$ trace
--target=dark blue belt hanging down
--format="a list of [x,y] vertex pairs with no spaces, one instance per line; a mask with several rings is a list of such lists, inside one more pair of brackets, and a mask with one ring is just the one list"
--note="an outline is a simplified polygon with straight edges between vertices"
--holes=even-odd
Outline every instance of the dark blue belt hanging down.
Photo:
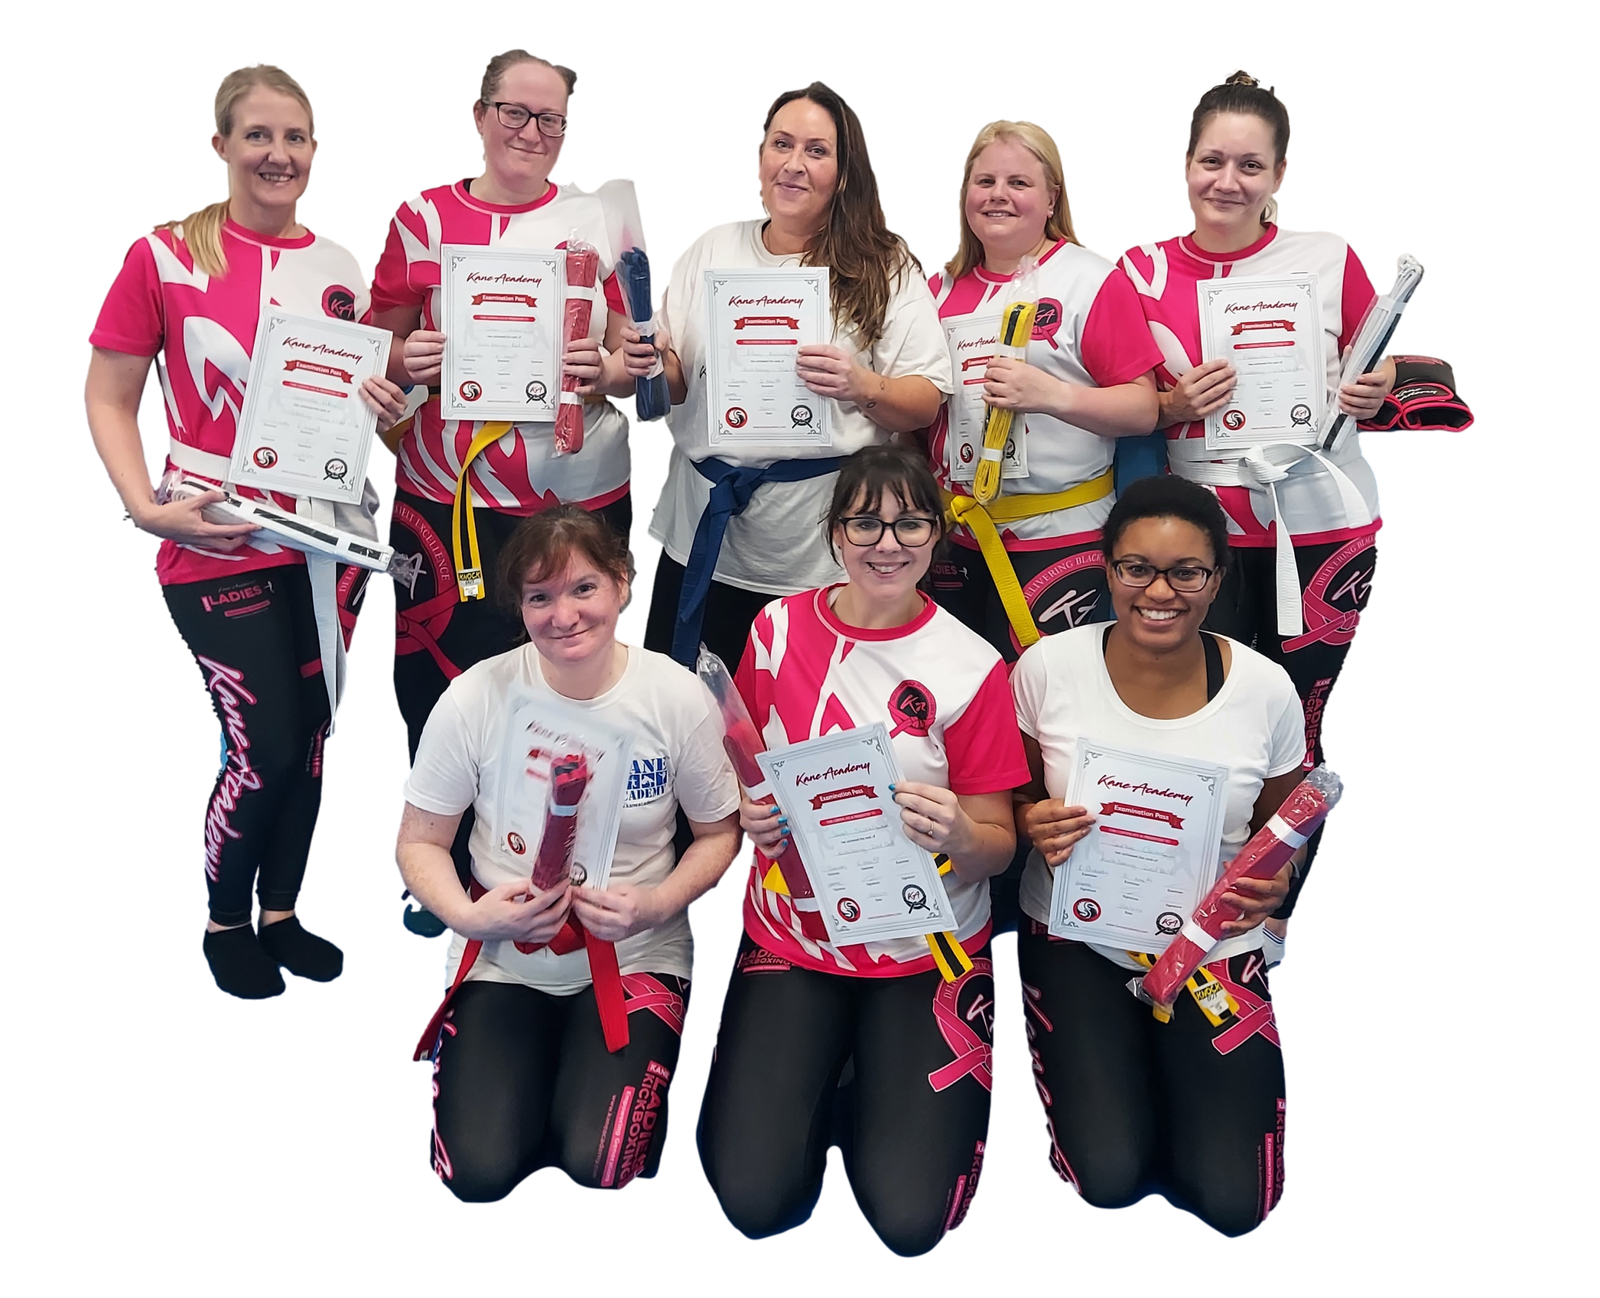
[[765,467],[740,467],[712,457],[693,463],[698,472],[712,483],[709,502],[699,521],[687,562],[679,600],[671,654],[672,658],[692,670],[698,650],[706,601],[729,520],[745,511],[758,487],[769,482],[799,482],[835,472],[843,465],[844,457],[781,460]]

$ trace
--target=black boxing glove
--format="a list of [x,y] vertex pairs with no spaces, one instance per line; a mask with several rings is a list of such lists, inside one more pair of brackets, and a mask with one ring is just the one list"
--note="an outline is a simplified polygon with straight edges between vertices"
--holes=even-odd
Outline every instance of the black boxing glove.
[[1470,427],[1474,418],[1470,410],[1457,394],[1452,367],[1443,360],[1425,356],[1395,355],[1396,379],[1393,389],[1373,418],[1360,424],[1361,429],[1385,431],[1399,427],[1413,430],[1443,428],[1460,431]]

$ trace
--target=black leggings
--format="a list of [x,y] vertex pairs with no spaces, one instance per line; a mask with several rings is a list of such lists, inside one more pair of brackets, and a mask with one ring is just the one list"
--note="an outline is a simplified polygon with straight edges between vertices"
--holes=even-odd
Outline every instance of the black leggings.
[[1284,1073],[1265,969],[1258,952],[1210,966],[1240,1007],[1214,1027],[1187,991],[1180,992],[1171,1021],[1163,1025],[1127,988],[1133,974],[1081,943],[1052,938],[1038,922],[1025,919],[1017,937],[1025,1016],[1037,1087],[1045,1107],[1053,1167],[1092,1205],[1120,1208],[1156,1192],[1230,1237],[1251,1231],[1278,1201],[1283,1187]]
[[[478,661],[512,650],[526,638],[520,619],[503,608],[498,595],[498,556],[523,518],[480,506],[474,516],[486,592],[484,600],[459,601],[451,542],[452,507],[397,488],[391,519],[390,542],[398,554],[423,555],[422,569],[414,586],[396,585],[396,636],[393,678],[396,698],[407,729],[409,755],[413,760],[429,714],[452,680]],[[470,875],[469,840],[475,816],[470,808],[463,814],[451,853],[464,886]],[[596,511],[627,542],[632,522],[631,494],[627,494]]]
[[[724,661],[730,674],[738,669],[753,621],[765,605],[780,596],[775,593],[750,591],[713,580],[707,593],[701,640]],[[680,595],[686,570],[664,550],[659,556],[647,619],[644,648],[670,655]]]
[[434,1170],[458,1199],[478,1203],[502,1199],[531,1173],[548,1166],[561,1167],[574,1182],[589,1188],[621,1188],[636,1176],[655,1176],[666,1132],[668,1087],[676,1066],[689,982],[667,974],[624,974],[623,980],[630,1041],[615,1055],[607,1051],[592,990],[557,997],[520,984],[468,980],[454,996],[433,1054],[435,1124],[429,1147]]
[[[1275,587],[1276,551],[1270,548],[1232,547],[1223,581],[1204,626],[1239,641],[1281,664],[1290,675],[1304,707],[1307,745],[1305,766],[1308,770],[1323,760],[1322,731],[1327,701],[1348,654],[1361,614],[1367,607],[1377,556],[1373,536],[1348,541],[1294,547],[1302,596],[1303,634],[1295,638],[1278,635]],[[1290,893],[1276,917],[1287,919],[1292,913],[1323,836],[1320,828],[1308,844],[1306,863],[1291,884]]]
[[[1090,542],[1047,549],[1007,551],[1038,631],[1046,636],[1107,618],[1111,612],[1105,570],[1098,534]],[[950,543],[930,567],[931,589],[934,600],[994,647],[1010,665],[1022,652],[982,552]]]
[[[162,589],[171,616],[197,662],[222,728],[223,761],[205,813],[204,845],[211,920],[227,927],[251,920],[251,888],[255,884],[262,909],[293,910],[301,886],[320,804],[323,750],[330,715],[307,568],[287,564],[214,580],[167,585]],[[340,618],[347,645],[369,574],[363,569],[341,566],[338,571]]]
[[994,985],[988,946],[973,954],[974,970],[955,984],[944,984],[938,971],[896,977],[868,978],[826,974],[795,967],[755,946],[746,935],[730,983],[697,1134],[704,1171],[731,1223],[748,1237],[760,1239],[792,1228],[807,1220],[819,1197],[829,1144],[839,1144],[854,1195],[870,1225],[889,1248],[905,1257],[925,1253],[962,1220],[978,1185],[989,1118]]

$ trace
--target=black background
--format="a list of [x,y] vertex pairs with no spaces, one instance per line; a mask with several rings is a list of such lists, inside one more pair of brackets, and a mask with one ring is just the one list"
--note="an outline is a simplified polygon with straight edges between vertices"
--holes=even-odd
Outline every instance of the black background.
[[[868,1232],[835,1170],[813,1223],[781,1244],[749,1245],[726,1226],[700,1174],[691,1139],[715,997],[702,995],[674,1092],[664,1171],[618,1200],[580,1194],[555,1173],[540,1173],[502,1207],[469,1217],[430,1176],[426,1070],[405,1056],[438,997],[438,946],[402,933],[391,849],[407,743],[391,686],[390,591],[376,582],[354,645],[354,686],[334,739],[301,909],[308,925],[347,949],[347,975],[329,987],[292,981],[283,999],[246,1005],[216,993],[200,957],[200,833],[216,757],[216,722],[149,572],[156,543],[129,528],[82,438],[95,622],[110,634],[83,641],[124,736],[107,761],[106,708],[87,696],[68,704],[96,790],[82,832],[129,855],[139,884],[136,948],[89,959],[93,1036],[116,1050],[114,1099],[86,1119],[116,1178],[144,1179],[153,1159],[181,1168],[167,1208],[213,1208],[219,1258],[336,1231],[348,1246],[418,1259],[430,1252],[417,1226],[444,1239],[506,1222],[491,1252],[573,1240],[599,1274],[730,1274],[728,1264],[859,1261],[871,1274],[894,1263]],[[861,111],[890,221],[931,271],[954,251],[957,178],[974,129],[996,115],[1035,118],[1062,141],[1079,237],[1108,255],[1189,228],[1180,171],[1188,114],[1200,92],[1240,61],[1282,93],[1295,123],[1282,222],[1341,229],[1383,289],[1401,250],[1417,251],[1428,271],[1396,346],[1450,358],[1470,399],[1486,374],[1472,322],[1465,240],[1475,218],[1459,98],[1443,98],[1419,78],[1358,105],[1364,73],[1200,42],[1157,71],[1134,43],[1092,43],[1070,29],[1030,40],[1030,62],[997,57],[990,71],[904,32],[842,50],[814,35],[659,57],[656,91],[626,80],[619,45],[484,27],[458,55],[433,23],[405,43],[317,45],[274,37],[216,40],[197,62],[151,61],[114,110],[128,140],[76,255],[84,263],[77,329],[85,332],[126,247],[141,230],[222,196],[222,167],[207,148],[213,85],[236,62],[269,57],[298,75],[315,101],[320,152],[300,216],[372,268],[394,207],[423,188],[479,170],[469,111],[485,58],[521,42],[579,68],[570,140],[555,175],[589,187],[618,172],[637,177],[660,292],[676,253],[713,222],[758,215],[754,144],[772,94],[823,76]],[[1446,842],[1401,850],[1396,804],[1419,793],[1440,759],[1466,751],[1467,662],[1459,626],[1494,601],[1474,569],[1475,544],[1445,519],[1479,516],[1467,502],[1467,439],[1389,434],[1367,439],[1387,507],[1370,607],[1326,717],[1325,750],[1350,783],[1350,801],[1333,816],[1275,986],[1286,1043],[1293,1176],[1281,1210],[1227,1256],[1242,1263],[1389,1234],[1403,1205],[1439,1191],[1418,1163],[1418,1119],[1448,1083],[1426,1005],[1413,1005],[1408,952],[1431,933],[1426,876],[1455,864]],[[1118,1214],[1086,1209],[1047,1172],[1012,982],[1005,985],[990,1159],[969,1223],[916,1268],[919,1277],[985,1263],[997,1280],[1022,1247],[1058,1267],[1125,1259],[1132,1275],[1190,1284],[1211,1232],[1157,1200]],[[635,526],[642,593],[621,634],[641,636],[657,548],[642,535],[667,460],[664,428],[634,426]],[[166,437],[153,382],[141,417],[153,457]],[[128,50],[88,66],[88,81],[128,76]],[[393,462],[379,449],[372,475],[389,499]],[[681,26],[658,50],[691,37]]]

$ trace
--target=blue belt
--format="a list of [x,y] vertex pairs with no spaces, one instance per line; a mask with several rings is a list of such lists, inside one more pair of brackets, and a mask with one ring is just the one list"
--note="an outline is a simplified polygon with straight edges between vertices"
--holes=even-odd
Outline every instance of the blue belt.
[[687,561],[678,604],[671,656],[692,670],[699,646],[706,601],[729,520],[745,511],[758,487],[769,482],[799,482],[837,471],[845,461],[843,456],[778,461],[765,467],[740,467],[712,457],[693,463],[697,471],[712,483],[709,502],[699,521]]

